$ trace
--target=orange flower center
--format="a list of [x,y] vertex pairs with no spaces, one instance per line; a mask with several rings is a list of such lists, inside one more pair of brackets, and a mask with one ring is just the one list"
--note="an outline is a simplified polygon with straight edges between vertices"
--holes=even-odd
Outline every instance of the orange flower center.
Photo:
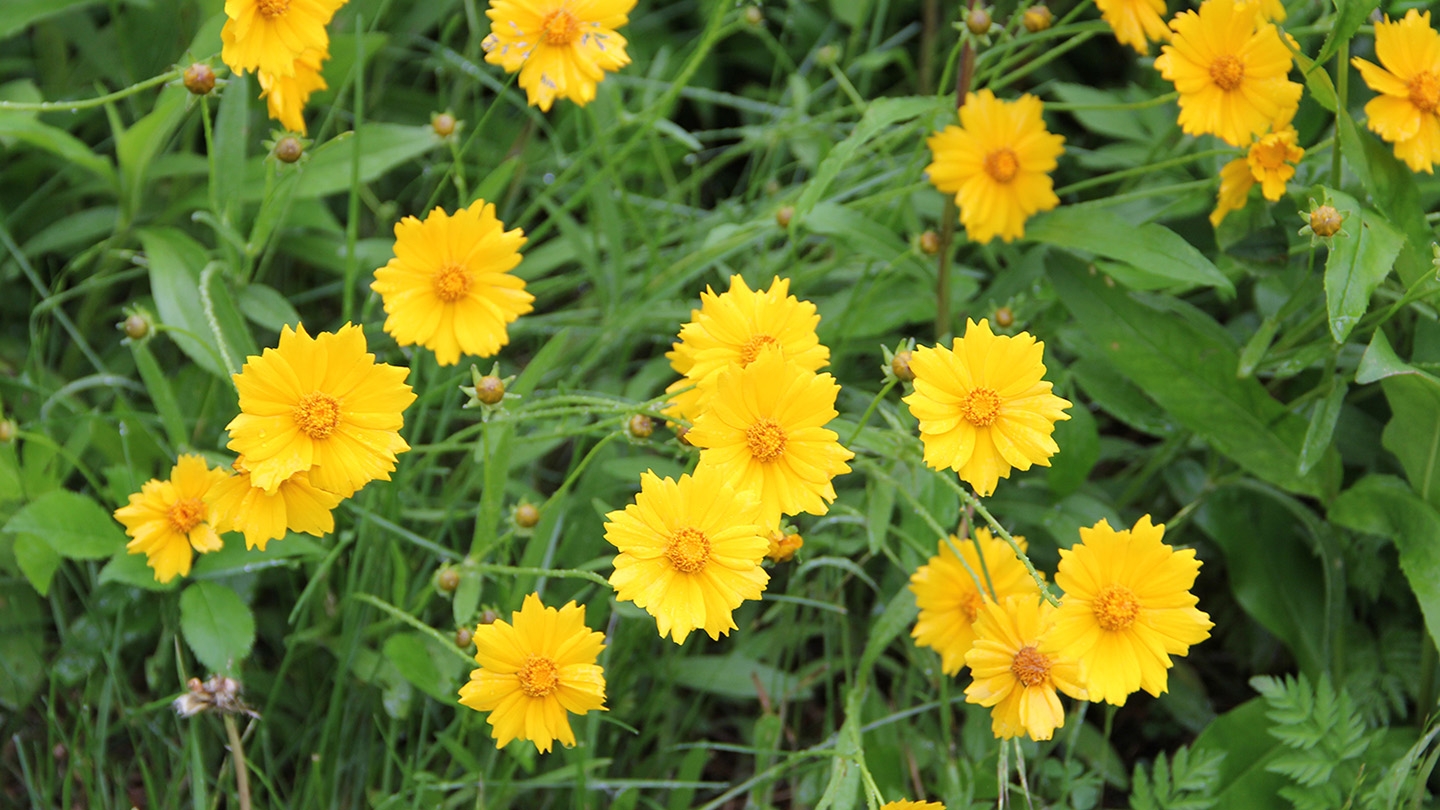
[[1138,618],[1141,606],[1133,591],[1122,585],[1112,584],[1106,586],[1092,602],[1092,609],[1098,623],[1102,629],[1109,631],[1123,631],[1132,626]]
[[711,545],[705,534],[697,529],[682,527],[672,534],[664,552],[664,557],[676,571],[687,574],[696,574],[704,569],[709,560]]
[[575,41],[579,36],[580,23],[572,13],[564,9],[549,12],[542,20],[542,35],[545,43],[554,46],[568,45]]
[[292,410],[292,417],[301,432],[313,439],[320,440],[326,439],[334,432],[340,421],[340,401],[333,397],[318,390],[304,396]]
[[1224,91],[1233,91],[1241,85],[1245,74],[1245,66],[1238,58],[1232,55],[1222,55],[1214,60],[1209,67],[1209,74],[1214,84]]
[[267,18],[273,18],[285,14],[293,0],[258,0],[258,9],[261,14]]
[[1038,652],[1034,645],[1029,645],[1022,648],[1015,654],[1011,668],[1012,674],[1027,687],[1031,687],[1043,684],[1048,680],[1051,664],[1048,657]]
[[526,655],[525,661],[517,672],[517,677],[521,691],[530,698],[543,698],[554,692],[559,686],[559,668],[553,659],[533,653]]
[[1289,151],[1289,144],[1283,139],[1273,134],[1264,138],[1253,146],[1251,152],[1265,171],[1276,171],[1286,164]]
[[1019,168],[1019,161],[1014,151],[1008,148],[1001,148],[986,155],[983,161],[983,169],[996,182],[1004,184],[1008,183],[1017,175]]
[[469,290],[471,283],[470,273],[463,267],[455,265],[448,265],[435,274],[432,280],[433,288],[437,297],[444,303],[452,303],[465,295]]
[[1409,98],[1411,103],[1425,113],[1435,113],[1440,107],[1440,75],[1433,71],[1421,71],[1408,82]]
[[960,609],[972,625],[976,621],[985,601],[984,596],[977,591],[972,591],[961,597]]
[[971,391],[959,406],[961,415],[967,422],[977,427],[986,427],[992,424],[998,416],[1001,404],[1001,400],[997,392],[989,388],[977,387]]
[[745,437],[747,446],[754,458],[763,463],[773,462],[784,454],[786,443],[786,434],[778,423],[773,419],[765,418],[747,428]]
[[196,498],[184,498],[179,500],[169,508],[166,515],[170,528],[175,532],[181,534],[187,534],[204,520],[206,510],[203,500]]
[[769,347],[781,345],[779,340],[767,334],[755,334],[742,347],[740,353],[740,360],[742,367],[747,366],[756,359],[761,351]]

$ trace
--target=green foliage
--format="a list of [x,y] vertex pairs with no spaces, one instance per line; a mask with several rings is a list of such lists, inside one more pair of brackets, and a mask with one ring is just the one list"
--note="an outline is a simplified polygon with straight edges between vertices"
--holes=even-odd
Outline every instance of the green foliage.
[[1132,791],[1129,798],[1131,810],[1207,810],[1218,805],[1214,797],[1220,765],[1226,755],[1222,752],[1199,751],[1181,747],[1175,751],[1168,763],[1164,753],[1157,755],[1150,773],[1137,764],[1132,781]]
[[1252,679],[1251,685],[1263,695],[1268,705],[1267,717],[1274,723],[1268,731],[1288,749],[1267,763],[1267,770],[1284,775],[1296,784],[1280,790],[1280,794],[1300,810],[1338,808],[1352,800],[1361,774],[1361,758],[1376,736],[1368,730],[1345,688],[1336,689],[1326,674],[1313,685],[1303,673],[1297,677],[1278,678],[1263,676]]

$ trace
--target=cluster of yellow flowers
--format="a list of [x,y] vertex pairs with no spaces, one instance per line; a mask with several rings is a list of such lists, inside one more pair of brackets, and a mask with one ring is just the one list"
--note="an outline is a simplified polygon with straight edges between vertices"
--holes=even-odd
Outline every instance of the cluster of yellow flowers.
[[240,413],[229,424],[229,449],[238,454],[231,473],[220,467],[212,469],[201,455],[181,455],[168,480],[150,480],[114,513],[130,537],[129,552],[145,554],[158,582],[189,574],[195,552],[204,553],[221,549],[220,533],[243,532],[247,547],[265,550],[267,543],[292,531],[323,535],[333,530],[332,509],[373,479],[388,480],[400,453],[410,448],[399,434],[405,409],[416,397],[405,381],[409,369],[378,363],[368,351],[362,329],[353,325],[312,337],[302,327],[282,330],[278,347],[251,357],[233,378],[239,392]]
[[[1154,526],[1147,514],[1128,530],[1115,530],[1104,520],[1080,531],[1080,543],[1062,551],[1055,583],[1065,592],[1058,603],[1029,572],[1009,544],[978,527],[968,542],[952,536],[939,542],[938,554],[917,570],[909,582],[921,611],[912,633],[916,643],[939,651],[944,674],[953,675],[968,665],[974,679],[966,689],[967,701],[992,708],[992,732],[1002,739],[1028,734],[1034,740],[1048,739],[1065,721],[1057,690],[1075,699],[1124,705],[1128,696],[1141,688],[1155,697],[1166,690],[1172,655],[1187,655],[1189,647],[1208,638],[1212,624],[1190,591],[1201,565],[1192,549],[1177,551],[1162,542],[1164,525]],[[1024,537],[1014,541],[1024,550]]]
[[308,132],[302,111],[312,92],[328,88],[321,71],[322,63],[330,58],[327,25],[346,0],[225,0],[227,20],[222,31],[222,59],[235,73],[256,72],[270,116],[289,129],[303,134]]

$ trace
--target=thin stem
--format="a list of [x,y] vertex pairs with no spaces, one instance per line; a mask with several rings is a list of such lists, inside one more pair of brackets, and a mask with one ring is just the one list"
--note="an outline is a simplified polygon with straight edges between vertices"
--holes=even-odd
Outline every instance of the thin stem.
[[227,713],[223,715],[223,721],[226,729],[236,780],[239,806],[241,810],[250,810],[251,806],[250,788],[247,765],[242,741],[233,715]]
[[168,72],[109,94],[89,99],[61,102],[16,102],[0,100],[0,112],[8,111],[23,112],[53,112],[76,111],[98,107],[137,94],[155,86],[164,84],[181,78],[184,72],[184,68],[177,68]]
[[1153,173],[1160,170],[1184,165],[1219,156],[1235,155],[1235,149],[1225,148],[1208,150],[1174,158],[1160,162],[1104,174],[1068,185],[1056,190],[1056,196],[1062,196],[1103,184],[1133,176]]
[[1165,104],[1178,98],[1178,91],[1141,101],[1125,103],[1069,103],[1045,101],[1044,106],[1045,111],[1115,111],[1144,109]]
[[[1341,119],[1348,109],[1348,76],[1349,72],[1348,39],[1341,42],[1336,53],[1336,73],[1337,113],[1335,123],[1336,130],[1335,141],[1339,143]],[[1342,168],[1342,150],[1335,147],[1332,151],[1331,172],[1331,187],[1340,188]]]
[[949,296],[949,283],[950,261],[958,213],[958,208],[954,197],[947,195],[942,213],[942,217],[936,288],[935,340],[939,344],[951,335],[951,327]]
[[853,445],[858,438],[879,404],[886,396],[899,382],[898,378],[891,378],[872,400],[856,426],[845,446]]
[[1043,577],[1034,566],[1027,554],[1020,547],[1012,536],[996,519],[978,498],[965,490],[951,476],[941,472],[936,475],[955,491],[960,496],[962,503],[982,516],[994,534],[1002,538],[1012,549],[1036,583],[1045,599],[1053,605],[1058,607],[1060,603],[1050,590]]

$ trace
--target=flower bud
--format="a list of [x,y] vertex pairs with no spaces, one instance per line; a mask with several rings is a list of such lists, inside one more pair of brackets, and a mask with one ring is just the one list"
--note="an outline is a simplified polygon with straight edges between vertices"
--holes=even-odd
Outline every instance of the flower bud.
[[970,33],[977,36],[986,34],[990,29],[992,22],[991,16],[988,10],[982,6],[976,6],[969,11],[965,18],[965,24]]
[[686,437],[690,429],[680,424],[672,424],[671,427],[677,441],[683,446],[688,447],[692,446]]
[[453,115],[449,113],[440,113],[433,116],[431,120],[432,127],[436,135],[442,138],[448,137],[454,133],[457,126],[457,122]]
[[272,152],[279,161],[289,164],[293,164],[303,156],[304,146],[297,137],[287,136],[277,141]]
[[1001,306],[994,311],[993,319],[997,327],[1008,328],[1014,324],[1014,317],[1013,310],[1007,306]]
[[133,313],[126,318],[122,324],[122,328],[128,338],[132,340],[141,340],[145,338],[149,335],[151,328],[150,324],[145,317],[137,313]]
[[1309,223],[1312,231],[1318,236],[1327,238],[1333,236],[1339,232],[1342,224],[1342,216],[1335,208],[1329,205],[1322,205],[1315,208],[1309,215]]
[[1022,17],[1022,21],[1026,30],[1032,33],[1043,31],[1049,28],[1053,21],[1053,15],[1047,6],[1040,4],[1027,9]]
[[895,376],[902,381],[906,382],[910,382],[914,380],[915,376],[911,366],[912,352],[908,351],[899,351],[894,354],[891,363],[891,369]]
[[919,236],[919,246],[922,252],[928,255],[935,255],[940,250],[940,239],[937,233],[932,230],[926,230]]
[[457,589],[460,582],[460,574],[453,566],[445,566],[436,573],[435,580],[435,585],[440,591],[448,593],[454,592]]
[[14,440],[18,432],[18,428],[13,420],[5,419],[0,419],[0,443],[8,443]]
[[828,44],[818,49],[815,53],[815,63],[822,67],[830,67],[838,63],[841,53],[839,46],[832,44]]
[[208,94],[213,90],[216,82],[216,77],[211,67],[205,63],[197,62],[187,67],[183,72],[182,79],[185,88],[194,95],[201,96]]
[[488,375],[479,379],[475,387],[475,399],[486,405],[495,405],[503,399],[505,394],[505,384],[498,376]]
[[757,6],[748,6],[744,12],[744,18],[746,23],[752,26],[758,26],[762,24],[765,18],[762,9]]
[[470,647],[472,643],[472,633],[468,628],[462,627],[456,630],[455,637],[455,643],[457,647],[464,649]]
[[482,610],[478,624],[487,626],[491,625],[500,618],[498,613],[494,610],[490,608]]
[[793,218],[795,211],[793,206],[787,205],[780,208],[776,213],[776,223],[781,228],[788,228]]
[[515,507],[512,518],[517,526],[526,529],[532,528],[540,521],[540,513],[538,508],[532,504],[528,503],[521,503]]
[[644,414],[635,414],[629,420],[626,427],[628,433],[632,438],[641,439],[649,438],[653,434],[654,428],[654,422],[652,418]]

